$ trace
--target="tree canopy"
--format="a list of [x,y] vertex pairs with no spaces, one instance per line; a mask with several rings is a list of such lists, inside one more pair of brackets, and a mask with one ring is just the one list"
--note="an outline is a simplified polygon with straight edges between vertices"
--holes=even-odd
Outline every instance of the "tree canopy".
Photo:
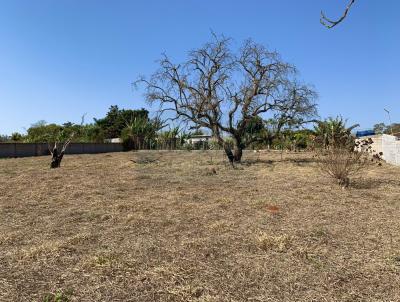
[[208,128],[224,149],[229,157],[232,152],[224,143],[223,134],[227,133],[234,139],[234,153],[231,157],[240,162],[243,148],[258,139],[258,136],[249,137],[248,128],[255,118],[269,116],[278,120],[278,130],[290,123],[303,123],[316,115],[316,92],[310,87],[297,81],[295,67],[281,59],[278,53],[250,40],[245,41],[238,50],[232,49],[231,39],[221,36],[213,35],[213,39],[201,47],[190,52],[186,60],[181,63],[175,63],[166,55],[161,59],[159,69],[148,79],[142,76],[136,83],[145,84],[147,102],[151,104],[158,103],[161,113],[173,112],[172,120],[177,119],[193,124],[199,127]]
[[139,110],[123,109],[119,109],[118,105],[114,105],[110,107],[108,112],[104,118],[98,119],[94,119],[95,125],[101,128],[104,134],[105,138],[115,138],[120,137],[123,129],[127,127],[131,122],[137,118],[148,119],[149,112],[143,108]]

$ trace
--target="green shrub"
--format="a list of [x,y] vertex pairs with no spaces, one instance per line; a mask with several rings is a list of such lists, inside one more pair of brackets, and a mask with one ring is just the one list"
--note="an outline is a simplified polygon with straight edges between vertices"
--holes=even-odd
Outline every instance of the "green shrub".
[[45,302],[67,302],[71,301],[70,296],[72,295],[72,291],[68,291],[64,292],[63,291],[59,291],[55,293],[49,293],[45,295],[42,301]]

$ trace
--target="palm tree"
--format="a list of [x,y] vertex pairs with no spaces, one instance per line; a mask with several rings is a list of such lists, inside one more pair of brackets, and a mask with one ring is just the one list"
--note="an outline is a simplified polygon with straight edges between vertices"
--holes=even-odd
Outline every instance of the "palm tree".
[[177,142],[178,136],[180,132],[180,128],[178,127],[173,127],[168,130],[161,132],[158,133],[158,141],[163,148],[167,147],[169,149],[175,149],[177,146]]
[[132,148],[136,149],[140,149],[149,148],[156,135],[157,127],[154,123],[147,118],[141,117],[136,117],[128,123],[122,134],[123,139],[129,143],[133,144]]
[[314,130],[316,138],[316,142],[324,148],[324,149],[332,147],[335,148],[340,148],[353,147],[354,139],[350,132],[354,129],[360,125],[358,124],[353,125],[350,127],[346,127],[346,120],[339,116],[335,118],[330,117],[324,121],[319,121],[315,127]]

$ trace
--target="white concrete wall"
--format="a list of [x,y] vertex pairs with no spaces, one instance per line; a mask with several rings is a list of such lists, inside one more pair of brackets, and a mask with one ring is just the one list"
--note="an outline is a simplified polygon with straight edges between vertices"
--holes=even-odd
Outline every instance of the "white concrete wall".
[[381,152],[383,153],[382,158],[387,162],[394,165],[400,165],[400,141],[394,136],[384,134],[382,135],[378,135],[362,137],[358,140],[362,140],[370,138],[374,141],[373,142],[372,147],[373,153],[377,153]]
[[400,165],[400,141],[394,136],[383,134],[382,137],[382,145],[383,159],[387,162],[391,164],[398,165]]

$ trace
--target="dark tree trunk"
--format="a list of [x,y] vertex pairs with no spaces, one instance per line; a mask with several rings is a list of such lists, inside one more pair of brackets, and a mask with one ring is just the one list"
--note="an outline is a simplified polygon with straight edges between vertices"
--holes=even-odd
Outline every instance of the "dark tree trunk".
[[241,160],[243,153],[244,146],[239,138],[234,138],[234,149],[233,153],[234,157],[234,161],[239,163]]
[[62,152],[58,153],[57,147],[54,147],[52,154],[51,166],[49,167],[54,168],[59,168],[64,154],[64,151],[60,151]]
[[241,162],[242,154],[243,156],[243,151],[242,147],[238,146],[237,148],[235,145],[234,152],[234,161],[237,162]]
[[[76,133],[72,133],[67,141],[63,143],[61,150],[61,152],[59,152],[57,146],[57,142],[55,142],[53,149],[53,151],[50,150],[50,146],[48,145],[50,153],[51,153],[52,157],[50,168],[59,168],[61,164],[62,159],[67,148],[71,142],[75,134]],[[83,123],[83,117],[82,120],[81,127]]]
[[234,154],[233,153],[230,147],[228,146],[224,146],[224,150],[228,158],[228,159],[232,166],[233,166],[233,164],[235,160]]
[[225,152],[227,156],[229,161],[232,165],[232,167],[234,163],[240,163],[243,153],[243,147],[241,144],[237,144],[235,140],[235,142],[233,152],[231,147],[226,145],[223,146]]
[[233,138],[234,142],[234,147],[233,152],[231,146],[228,145],[219,134],[219,132],[218,128],[214,128],[214,134],[217,139],[220,146],[224,149],[226,156],[227,156],[229,161],[234,168],[234,162],[240,162],[241,160],[242,155],[243,145],[241,142],[241,140],[236,137]]
[[219,143],[222,145],[226,155],[228,158],[228,159],[232,166],[235,164],[233,163],[240,163],[243,153],[243,146],[241,143],[237,143],[237,141],[238,140],[234,139],[234,146],[233,151],[231,147],[222,142]]

